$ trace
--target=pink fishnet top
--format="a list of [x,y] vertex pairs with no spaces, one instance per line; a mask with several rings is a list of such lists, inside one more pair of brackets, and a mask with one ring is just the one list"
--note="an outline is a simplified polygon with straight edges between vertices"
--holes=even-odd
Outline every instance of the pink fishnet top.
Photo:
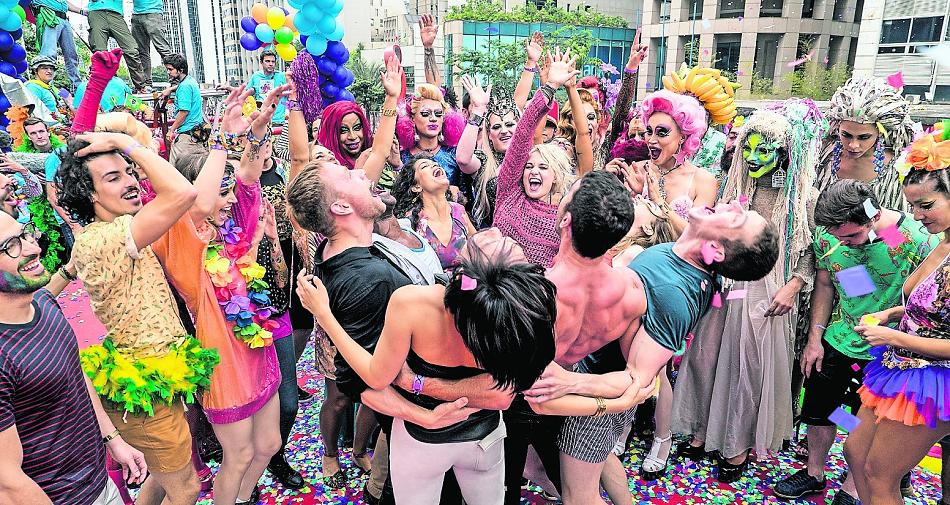
[[494,216],[494,224],[504,235],[512,238],[522,247],[528,260],[547,268],[551,266],[559,247],[560,239],[557,227],[557,206],[538,200],[528,198],[521,185],[524,167],[528,160],[533,146],[533,138],[536,127],[550,108],[546,96],[539,89],[529,103],[516,128],[498,174],[496,204]]

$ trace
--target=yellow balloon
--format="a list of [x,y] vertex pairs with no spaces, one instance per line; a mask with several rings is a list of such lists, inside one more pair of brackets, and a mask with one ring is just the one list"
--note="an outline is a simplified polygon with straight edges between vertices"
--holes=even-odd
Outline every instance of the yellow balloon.
[[275,46],[276,53],[285,61],[292,61],[296,58],[297,54],[297,50],[293,44],[279,44]]
[[267,18],[268,10],[265,4],[257,3],[252,6],[251,11],[251,15],[253,19],[259,23],[263,23],[267,22]]
[[266,18],[267,23],[274,31],[284,26],[285,20],[285,15],[283,11],[280,7],[272,7],[267,11]]

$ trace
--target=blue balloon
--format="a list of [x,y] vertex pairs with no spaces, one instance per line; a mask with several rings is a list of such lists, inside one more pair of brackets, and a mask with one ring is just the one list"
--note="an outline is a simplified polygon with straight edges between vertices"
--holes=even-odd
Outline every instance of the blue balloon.
[[300,37],[300,44],[305,47],[306,47],[306,44],[309,37],[308,35],[301,34]]
[[350,91],[346,90],[342,90],[337,97],[338,102],[339,101],[345,101],[354,102],[356,101],[354,96]]
[[320,56],[326,51],[327,47],[327,40],[323,37],[319,35],[316,34],[309,36],[306,42],[306,48],[309,53],[313,56]]
[[6,110],[10,108],[11,104],[8,99],[4,96],[0,94],[0,110]]
[[1,118],[0,116],[0,126],[6,127],[9,126],[10,122],[10,121],[6,116],[2,116]]
[[332,76],[337,69],[338,65],[332,61],[324,57],[317,60],[317,66],[320,73],[328,76]]
[[318,85],[322,87],[328,81],[327,77],[323,74],[322,73],[318,73]]
[[342,83],[345,79],[349,69],[342,65],[338,65],[332,74],[329,74],[330,79],[331,77],[332,82],[343,87]]
[[16,40],[20,40],[23,36],[23,32],[22,28],[9,33],[15,41]]
[[240,20],[240,25],[243,31],[247,33],[254,33],[256,28],[258,24],[256,20],[250,16],[246,16]]
[[28,69],[28,62],[24,59],[14,64],[15,69],[18,74],[22,74],[26,72]]
[[323,97],[328,97],[332,99],[336,99],[341,91],[339,87],[331,82],[327,82],[322,86],[321,90]]
[[244,33],[240,38],[240,44],[245,50],[252,51],[259,49],[262,46],[256,35],[252,33]]
[[301,10],[294,18],[294,24],[298,31],[303,35],[312,35],[317,33],[316,23],[314,19],[307,17]]
[[[351,71],[347,69],[346,73],[341,81],[337,82],[338,85],[344,88],[346,88],[353,84],[355,80],[355,76]],[[344,66],[340,68],[345,68]]]
[[[311,1],[312,2],[305,3],[300,10],[300,15],[304,16],[310,20],[316,21],[322,18],[323,14],[320,9],[315,2]],[[296,16],[295,18],[295,26],[296,24]]]
[[304,0],[288,0],[288,4],[295,9],[300,10],[304,4]]
[[349,57],[349,51],[343,43],[338,41],[330,41],[327,46],[327,50],[325,54],[333,61],[338,64],[345,63]]
[[19,73],[16,69],[14,65],[7,62],[0,62],[0,73],[13,77],[18,77]]
[[273,42],[274,38],[274,30],[269,26],[265,24],[259,24],[255,29],[255,34],[258,40],[262,43],[269,43]]
[[26,59],[27,53],[25,49],[22,45],[18,44],[14,44],[10,50],[3,53],[5,60],[11,63],[15,64]]
[[0,20],[0,29],[5,31],[12,32],[22,29],[22,22],[20,18],[15,14],[8,12],[5,19]]
[[334,3],[325,9],[325,14],[330,16],[335,17],[339,15],[343,8],[343,0],[334,0]]
[[336,30],[337,26],[336,20],[332,17],[326,16],[318,21],[316,25],[318,31],[324,34],[331,34]]
[[15,43],[14,39],[10,33],[6,32],[0,31],[0,52],[10,51]]
[[336,0],[312,0],[310,1],[314,2],[321,11],[324,11],[331,7],[335,1]]
[[342,40],[344,33],[343,26],[338,24],[333,32],[329,34],[325,34],[327,39],[333,41],[338,41]]

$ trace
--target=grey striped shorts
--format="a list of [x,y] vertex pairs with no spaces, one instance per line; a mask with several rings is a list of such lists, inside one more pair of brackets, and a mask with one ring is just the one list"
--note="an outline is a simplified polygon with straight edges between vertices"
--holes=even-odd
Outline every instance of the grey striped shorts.
[[575,459],[590,463],[600,463],[605,461],[634,418],[636,406],[626,411],[597,417],[591,416],[570,417],[566,418],[557,441],[558,448],[563,453]]

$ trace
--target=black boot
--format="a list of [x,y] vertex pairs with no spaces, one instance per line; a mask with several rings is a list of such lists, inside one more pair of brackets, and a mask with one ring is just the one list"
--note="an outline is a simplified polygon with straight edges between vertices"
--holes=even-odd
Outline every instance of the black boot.
[[305,486],[305,482],[300,473],[291,467],[286,461],[283,451],[279,451],[271,460],[267,468],[270,473],[286,488],[294,490],[298,490]]

